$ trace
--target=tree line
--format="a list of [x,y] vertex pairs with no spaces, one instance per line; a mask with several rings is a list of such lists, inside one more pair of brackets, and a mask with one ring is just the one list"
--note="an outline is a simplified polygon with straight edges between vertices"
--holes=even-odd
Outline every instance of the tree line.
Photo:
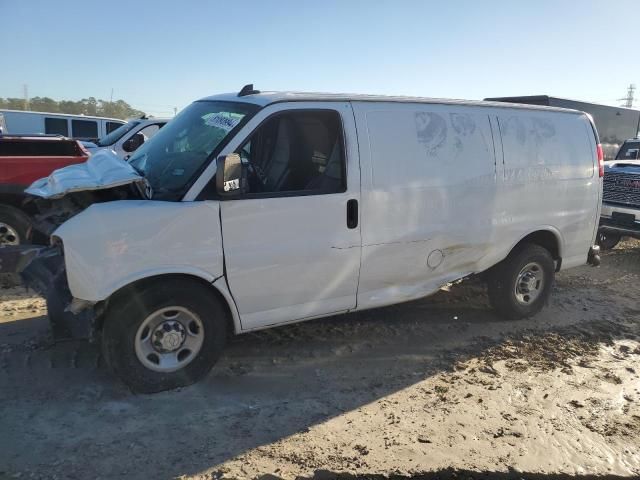
[[52,113],[75,114],[81,114],[91,116],[98,116],[125,119],[144,115],[144,112],[133,108],[126,102],[122,100],[111,101],[107,101],[90,97],[77,101],[65,100],[57,101],[48,97],[33,97],[25,104],[25,100],[20,98],[0,98],[0,108],[3,109],[36,111]]

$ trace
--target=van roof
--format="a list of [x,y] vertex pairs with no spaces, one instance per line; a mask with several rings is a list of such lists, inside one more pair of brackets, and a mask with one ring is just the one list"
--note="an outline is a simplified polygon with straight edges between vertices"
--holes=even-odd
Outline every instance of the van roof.
[[169,122],[174,117],[149,117],[145,118],[135,117],[131,117],[124,121],[127,123],[135,121],[138,122],[152,123],[163,122]]
[[87,115],[79,114],[69,114],[57,112],[45,112],[26,110],[20,110],[0,109],[0,113],[14,113],[34,115],[42,115],[62,117],[69,117],[81,119],[102,120],[113,121],[115,122],[126,123],[126,120],[115,118],[96,116]]
[[448,99],[402,96],[392,96],[357,94],[326,93],[310,92],[295,92],[291,91],[281,92],[270,91],[266,92],[253,93],[240,96],[236,93],[224,93],[203,98],[199,101],[228,101],[252,103],[263,107],[274,103],[304,101],[346,101],[379,102],[417,103],[434,104],[461,105],[528,110],[556,111],[561,112],[584,113],[575,110],[557,107],[522,104],[514,104],[503,102],[497,102],[470,100]]

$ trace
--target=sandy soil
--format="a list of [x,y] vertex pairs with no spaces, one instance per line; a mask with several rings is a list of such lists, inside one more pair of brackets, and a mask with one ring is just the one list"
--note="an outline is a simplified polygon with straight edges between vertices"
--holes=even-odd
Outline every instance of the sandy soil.
[[44,302],[19,288],[0,289],[0,478],[272,478],[439,478],[587,478],[591,475],[640,477],[640,242],[626,242],[604,257],[601,268],[582,267],[559,274],[549,307],[531,320],[512,322],[499,320],[488,307],[481,283],[458,284],[428,299],[369,312],[325,319],[237,337],[207,379],[190,388],[148,396],[135,396],[106,372],[96,348],[82,342],[50,343]]

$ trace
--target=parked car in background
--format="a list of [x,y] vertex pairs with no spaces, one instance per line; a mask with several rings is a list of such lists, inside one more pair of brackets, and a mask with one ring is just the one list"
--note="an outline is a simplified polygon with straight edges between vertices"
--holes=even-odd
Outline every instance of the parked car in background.
[[604,249],[613,249],[623,237],[640,238],[640,138],[633,138],[624,142],[614,161],[606,162],[604,176],[603,201],[598,238],[599,245]]
[[640,159],[640,138],[634,138],[632,139],[626,140],[618,152],[615,159],[620,161],[629,160],[636,160]]
[[5,135],[9,133],[7,127],[6,128],[6,123],[4,117],[4,116],[1,112],[0,114],[0,135]]
[[114,130],[94,143],[88,142],[82,143],[91,154],[103,149],[108,149],[112,150],[121,158],[126,158],[147,141],[155,136],[160,129],[171,119],[167,118],[151,118],[143,117],[138,119],[132,120]]
[[[71,216],[51,234],[51,246],[27,253],[31,261],[22,272],[24,280],[47,297],[52,321],[66,322],[90,337],[100,339],[107,364],[135,391],[152,392],[192,383],[208,372],[220,355],[229,333],[242,333],[299,321],[404,302],[434,293],[449,282],[485,272],[491,303],[504,318],[518,319],[536,314],[548,300],[556,271],[598,261],[595,242],[601,201],[601,148],[590,118],[582,112],[553,108],[481,102],[347,95],[258,92],[248,85],[239,93],[212,96],[192,103],[125,162],[105,158],[104,151],[90,157],[86,164],[64,168],[30,186],[28,193],[50,200],[49,214],[65,210]],[[111,191],[115,201],[98,200],[88,207],[76,202],[77,196]]]
[[535,95],[533,96],[505,97],[488,98],[484,100],[538,105],[553,106],[583,111],[591,115],[599,135],[603,150],[605,161],[613,160],[626,139],[636,137],[640,129],[640,110],[624,107],[604,105],[544,95]]
[[24,191],[31,183],[40,178],[48,176],[53,170],[86,161],[89,154],[78,141],[56,136],[40,136],[36,137],[7,135],[2,135],[0,139],[0,247],[8,245],[17,245],[32,242],[31,231],[33,216],[36,212],[33,205],[25,204],[26,195]]
[[80,140],[95,141],[126,123],[122,120],[110,118],[78,115],[12,110],[0,110],[0,112],[4,117],[8,131],[14,134],[26,135],[45,134],[53,134]]

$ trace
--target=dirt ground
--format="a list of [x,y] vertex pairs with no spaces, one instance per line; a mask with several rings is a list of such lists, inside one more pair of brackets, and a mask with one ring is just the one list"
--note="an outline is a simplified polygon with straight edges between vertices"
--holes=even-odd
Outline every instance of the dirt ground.
[[0,478],[125,478],[132,479],[199,478],[397,478],[545,478],[640,477],[640,242],[626,242],[604,256],[601,268],[580,267],[559,274],[550,305],[534,319],[512,322],[499,320],[488,307],[481,283],[458,284],[427,299],[392,307],[289,326],[234,338],[220,362],[203,382],[185,389],[148,396],[134,396],[105,370],[97,349],[80,341],[51,344],[43,301],[20,288],[0,289]]

